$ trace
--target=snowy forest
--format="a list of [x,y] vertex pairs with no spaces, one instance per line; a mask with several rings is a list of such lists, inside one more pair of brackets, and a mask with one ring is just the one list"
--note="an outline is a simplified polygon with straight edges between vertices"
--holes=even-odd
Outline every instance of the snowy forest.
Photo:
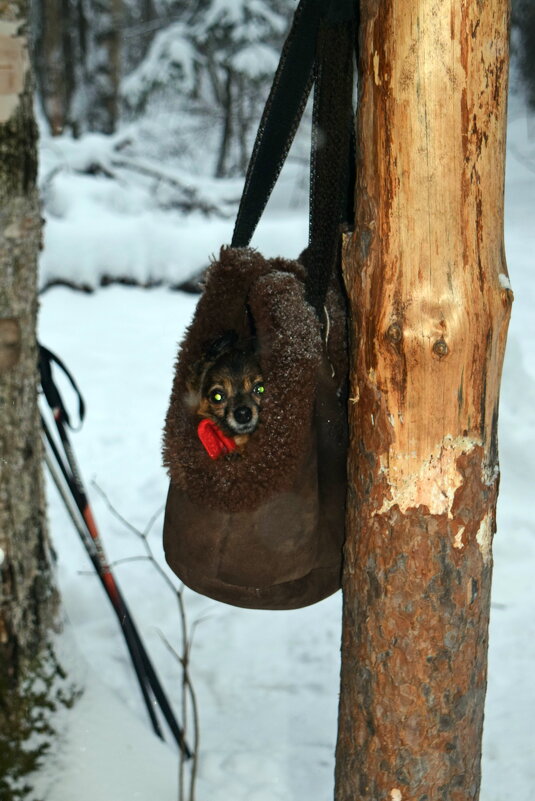
[[[0,775],[0,801],[304,801],[331,799],[340,671],[341,593],[305,609],[288,612],[249,611],[219,604],[184,588],[166,567],[160,537],[168,479],[161,462],[161,438],[176,351],[195,310],[205,269],[230,238],[256,131],[296,3],[275,0],[30,0],[28,25],[39,141],[38,187],[44,225],[38,275],[39,305],[38,336],[72,371],[88,406],[85,421],[72,441],[109,560],[162,681],[196,751],[194,762],[181,760],[169,736],[164,742],[153,735],[119,627],[50,475],[46,476],[47,514],[63,622],[55,640],[62,677],[43,726],[41,712],[25,746],[31,757]],[[535,692],[532,679],[535,656],[535,521],[531,502],[535,455],[535,285],[533,278],[535,183],[535,5],[532,0],[513,0],[506,182],[505,231],[507,258],[515,299],[507,347],[500,408],[500,488],[490,631],[488,693],[485,711],[481,801],[529,799],[535,786]],[[311,108],[307,109],[285,165],[252,243],[267,257],[297,258],[307,241]],[[76,418],[77,400],[69,381],[57,376],[71,415]]]
[[[201,214],[213,224],[233,217],[257,126],[289,23],[289,5],[282,0],[177,2],[155,0],[139,3],[127,0],[77,1],[44,0],[30,5],[30,26],[36,83],[36,103],[42,137],[40,189],[47,215],[48,240],[53,242],[60,228],[63,236],[80,236],[75,218],[92,216],[101,230],[97,246],[86,247],[78,239],[76,266],[71,260],[75,252],[69,247],[60,261],[46,248],[41,264],[40,282],[42,287],[61,280],[86,289],[118,279],[150,286],[162,282],[173,286],[205,268],[207,255],[194,257],[188,247],[178,269],[169,255],[182,220]],[[530,0],[514,0],[512,17],[513,89],[532,110],[535,106],[534,60],[535,10]],[[158,212],[159,237],[156,243],[139,227],[136,239],[129,230],[120,257],[110,261],[106,252],[111,227],[115,244],[121,235],[126,209],[111,223],[122,202],[131,204],[132,211]],[[306,203],[309,137],[304,120],[287,164],[296,176],[290,190],[292,207]],[[216,223],[205,253],[216,252],[222,240]],[[118,185],[132,188],[128,199],[114,204]]]

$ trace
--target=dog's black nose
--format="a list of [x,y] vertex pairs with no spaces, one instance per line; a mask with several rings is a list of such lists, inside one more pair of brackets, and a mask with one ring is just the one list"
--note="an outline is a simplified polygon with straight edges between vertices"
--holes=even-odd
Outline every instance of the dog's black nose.
[[241,424],[245,424],[250,422],[252,418],[252,411],[249,407],[245,406],[240,406],[234,410],[234,417],[237,423]]

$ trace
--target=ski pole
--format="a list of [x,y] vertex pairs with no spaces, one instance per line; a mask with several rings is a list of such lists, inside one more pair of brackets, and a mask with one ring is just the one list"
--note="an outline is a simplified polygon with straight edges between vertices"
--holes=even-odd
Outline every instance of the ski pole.
[[[102,562],[102,551],[93,540],[88,539],[88,531],[84,524],[76,514],[75,509],[79,511],[78,506],[74,506],[49,452],[45,446],[45,460],[55,485],[80,536],[100,580],[106,591],[119,620],[125,640],[154,732],[163,740],[163,734],[155,713],[148,689],[148,683],[142,669],[143,661],[139,652],[132,638],[126,634],[126,622],[128,613],[108,568]],[[55,448],[51,435],[43,419],[46,438],[50,449],[54,454],[57,464],[61,465],[59,454]],[[63,473],[64,481],[68,478]]]
[[[91,510],[84,495],[80,495],[72,474],[68,473],[49,430],[43,420],[46,439],[72,495],[83,523],[81,527],[84,532],[83,542],[120,623],[125,640],[154,731],[163,740],[163,735],[153,709],[153,704],[147,691],[149,687],[178,745],[187,758],[191,757],[191,751],[185,741],[184,734],[177,721],[128,609],[107,562]],[[76,525],[77,528],[80,534],[80,526]]]
[[[154,711],[149,691],[151,691],[179,747],[188,759],[192,754],[185,740],[184,733],[177,721],[146,650],[106,558],[99,533],[93,516],[70,441],[62,418],[68,418],[64,405],[51,376],[50,361],[55,360],[68,376],[80,399],[81,419],[83,415],[83,401],[74,380],[60,360],[42,347],[40,366],[43,390],[51,407],[62,446],[67,460],[66,464],[43,417],[42,424],[47,444],[63,477],[63,482],[47,451],[47,462],[53,479],[68,510],[97,573],[117,615],[154,731],[163,740],[163,735]],[[64,482],[69,490],[72,500],[68,496]],[[74,513],[73,500],[79,516]]]

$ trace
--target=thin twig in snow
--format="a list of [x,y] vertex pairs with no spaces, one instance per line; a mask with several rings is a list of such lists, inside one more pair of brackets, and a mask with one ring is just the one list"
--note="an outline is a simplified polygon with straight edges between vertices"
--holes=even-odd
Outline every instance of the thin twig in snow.
[[[182,651],[181,655],[173,648],[163,634],[159,633],[167,647],[181,665],[182,671],[182,724],[185,736],[187,732],[188,712],[188,703],[191,708],[193,729],[193,744],[189,788],[187,801],[195,801],[195,789],[198,765],[199,745],[200,740],[198,706],[189,671],[189,664],[194,632],[200,620],[194,622],[189,632],[183,596],[183,584],[178,589],[162,567],[155,558],[148,540],[148,536],[158,518],[162,514],[163,506],[151,516],[143,531],[134,526],[115,508],[106,494],[94,480],[91,484],[101,496],[110,512],[117,520],[142,541],[145,551],[145,555],[122,558],[113,563],[118,564],[129,561],[149,561],[174,595],[177,601],[181,631]],[[179,760],[179,801],[186,801],[184,793],[185,777],[185,755],[180,751]]]

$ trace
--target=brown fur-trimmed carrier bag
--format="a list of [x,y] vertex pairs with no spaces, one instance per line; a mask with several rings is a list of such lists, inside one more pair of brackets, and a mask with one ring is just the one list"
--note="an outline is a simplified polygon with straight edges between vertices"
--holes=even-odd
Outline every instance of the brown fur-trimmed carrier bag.
[[[345,307],[338,267],[340,227],[345,211],[352,120],[353,4],[345,1],[325,15],[316,0],[303,0],[297,10],[257,136],[231,247],[222,248],[219,260],[209,268],[205,288],[179,352],[164,434],[164,462],[171,477],[164,521],[164,545],[167,563],[188,587],[217,600],[248,608],[287,609],[305,606],[327,597],[340,587],[346,484],[346,399],[347,367]],[[207,345],[226,339],[230,331],[234,348],[254,346],[265,386],[257,428],[238,451],[211,458],[199,438],[199,398],[192,377],[206,358]],[[309,246],[298,261],[265,258],[247,246],[288,150],[313,81],[315,85],[314,129],[326,135],[327,145],[312,150],[311,225]]]

